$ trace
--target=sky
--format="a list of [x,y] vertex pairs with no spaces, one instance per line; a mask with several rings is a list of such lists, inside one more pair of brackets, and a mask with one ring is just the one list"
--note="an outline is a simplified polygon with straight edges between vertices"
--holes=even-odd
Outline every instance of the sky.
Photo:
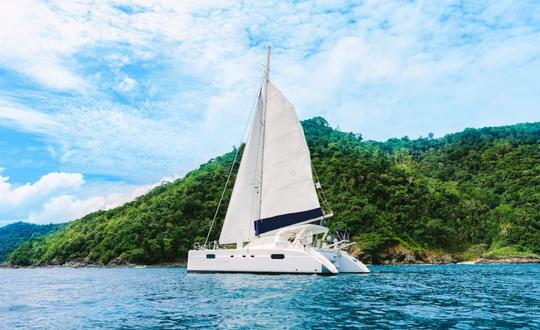
[[540,1],[446,1],[151,1],[18,1],[0,1],[0,226],[17,221],[52,223],[70,221],[95,210],[113,208],[142,194],[161,182],[181,177],[200,164],[239,145],[263,71],[265,46],[272,45],[270,78],[294,104],[301,119],[322,116],[341,130],[361,133],[365,139],[382,140],[405,136],[414,138],[432,133],[437,137],[469,127],[481,127],[540,121]]

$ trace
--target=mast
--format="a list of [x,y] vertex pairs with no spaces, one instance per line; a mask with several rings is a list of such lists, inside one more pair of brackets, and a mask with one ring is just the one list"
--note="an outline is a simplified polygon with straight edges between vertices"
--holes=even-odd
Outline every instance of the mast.
[[249,242],[262,235],[268,235],[281,228],[316,221],[324,217],[313,181],[313,170],[305,134],[293,105],[269,79],[270,63],[270,48],[266,48],[267,54],[263,75],[257,96],[256,108],[228,206],[219,240],[220,244],[235,244],[240,249],[245,242]]
[[269,74],[270,68],[269,70],[270,62],[270,51],[271,47],[269,45],[267,48],[266,60],[265,71],[265,83],[268,83],[269,78]]
[[266,55],[266,62],[264,74],[263,91],[264,99],[263,103],[262,116],[262,121],[261,125],[262,129],[262,140],[261,161],[261,169],[259,181],[259,201],[257,219],[254,220],[262,220],[262,192],[264,172],[264,167],[262,164],[264,164],[264,152],[266,125],[266,111],[268,98],[267,95],[269,79],[270,63],[270,51],[271,47],[268,45]]

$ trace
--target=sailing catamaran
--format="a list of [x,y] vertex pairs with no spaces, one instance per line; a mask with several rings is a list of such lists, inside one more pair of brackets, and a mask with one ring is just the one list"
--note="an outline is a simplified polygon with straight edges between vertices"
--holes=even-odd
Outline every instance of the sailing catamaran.
[[221,232],[219,242],[196,244],[194,249],[188,252],[187,272],[281,273],[310,274],[364,273],[369,271],[363,263],[348,254],[346,250],[351,244],[347,238],[328,242],[328,228],[319,224],[323,219],[331,217],[331,213],[325,214],[320,204],[316,189],[320,184],[314,185],[310,155],[303,129],[293,106],[269,80],[269,68],[270,48],[268,48],[264,78],[259,91],[255,111]]

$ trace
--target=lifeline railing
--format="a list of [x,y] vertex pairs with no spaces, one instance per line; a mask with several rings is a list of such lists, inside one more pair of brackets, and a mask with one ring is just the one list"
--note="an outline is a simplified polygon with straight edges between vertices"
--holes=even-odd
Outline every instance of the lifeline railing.
[[194,249],[197,250],[215,250],[219,248],[219,246],[218,241],[213,241],[211,242],[203,243],[199,242],[195,242],[193,246]]
[[343,240],[329,245],[325,248],[330,249],[331,249],[335,248],[341,250],[343,250],[357,243],[355,242],[350,242],[347,240]]

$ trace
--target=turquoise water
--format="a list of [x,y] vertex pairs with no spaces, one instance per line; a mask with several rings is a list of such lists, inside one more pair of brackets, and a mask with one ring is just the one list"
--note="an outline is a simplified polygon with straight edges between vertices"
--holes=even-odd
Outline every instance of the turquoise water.
[[184,268],[106,269],[74,269],[60,268],[38,269],[0,269],[0,328],[78,329],[113,328],[184,328],[189,327],[214,328],[346,328],[355,327],[378,328],[487,328],[540,328],[540,265],[447,265],[443,266],[372,266],[372,273],[365,275],[342,275],[331,277],[298,275],[294,276],[274,276],[239,274],[186,274]]

